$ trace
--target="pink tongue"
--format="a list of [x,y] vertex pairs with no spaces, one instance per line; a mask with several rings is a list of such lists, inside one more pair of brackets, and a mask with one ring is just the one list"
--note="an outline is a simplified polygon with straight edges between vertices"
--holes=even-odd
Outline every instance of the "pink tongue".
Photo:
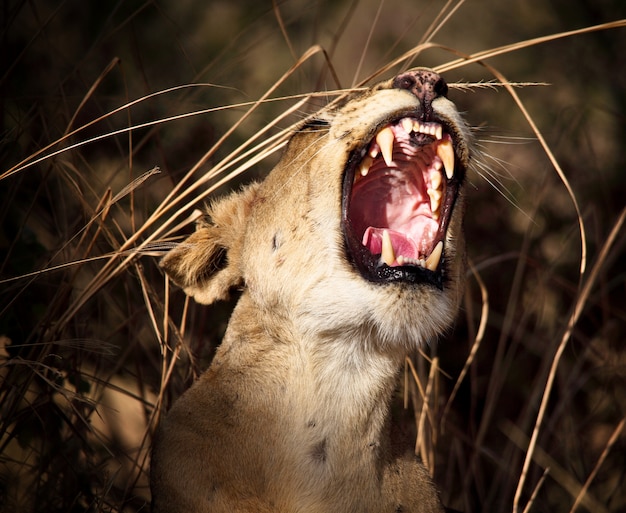
[[[402,255],[402,256],[415,259],[419,258],[417,245],[411,240],[401,233],[388,229],[393,248],[396,256]],[[362,242],[365,247],[373,254],[378,254],[382,253],[382,236],[385,229],[381,228],[375,228],[370,226],[365,231]]]

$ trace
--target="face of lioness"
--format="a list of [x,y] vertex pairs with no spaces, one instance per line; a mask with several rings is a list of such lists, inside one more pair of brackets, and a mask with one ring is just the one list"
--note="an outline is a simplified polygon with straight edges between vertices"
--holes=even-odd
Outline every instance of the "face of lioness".
[[213,205],[195,234],[164,258],[163,265],[176,282],[203,304],[225,297],[231,287],[243,287],[261,312],[266,311],[283,317],[300,334],[321,334],[366,340],[385,350],[401,352],[442,332],[452,321],[459,299],[463,276],[462,187],[470,156],[470,132],[451,101],[446,98],[447,86],[442,77],[427,69],[415,69],[335,102],[308,120],[292,138],[278,165],[261,184],[255,184]]

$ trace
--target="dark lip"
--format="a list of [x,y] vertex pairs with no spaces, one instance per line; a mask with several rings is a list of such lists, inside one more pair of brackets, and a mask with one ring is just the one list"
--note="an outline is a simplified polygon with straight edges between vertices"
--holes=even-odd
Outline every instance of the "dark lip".
[[[348,215],[352,186],[356,170],[364,155],[371,141],[382,128],[407,116],[419,118],[420,112],[411,111],[398,113],[375,126],[372,131],[372,136],[363,144],[353,150],[348,158],[343,175],[341,207],[342,216],[341,223],[348,260],[356,268],[363,278],[371,282],[380,284],[399,283],[430,285],[442,290],[446,279],[446,247],[444,242],[444,250],[437,270],[432,271],[416,265],[390,266],[380,262],[380,255],[374,255],[362,244],[351,225]],[[456,131],[450,127],[446,121],[434,116],[430,120],[441,124],[445,133],[449,134],[452,139],[455,155],[455,173],[450,180],[443,174],[446,184],[446,193],[441,208],[441,222],[436,236],[436,240],[444,240],[458,195],[459,189],[466,172],[465,168],[461,163],[457,152],[458,143]],[[427,143],[433,140],[429,138]]]

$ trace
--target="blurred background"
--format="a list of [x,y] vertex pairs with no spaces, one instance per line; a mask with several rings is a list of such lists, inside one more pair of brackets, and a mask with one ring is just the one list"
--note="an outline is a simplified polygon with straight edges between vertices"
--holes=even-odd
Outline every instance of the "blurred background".
[[[206,201],[202,191],[217,193],[266,174],[278,157],[272,154],[223,186],[208,174],[294,103],[293,95],[356,86],[431,35],[435,45],[420,52],[410,65],[444,66],[460,57],[517,43],[518,47],[484,60],[510,81],[570,183],[580,209],[580,218],[565,186],[513,98],[481,63],[444,67],[451,97],[475,129],[483,163],[469,177],[466,225],[469,256],[479,278],[470,274],[465,303],[454,328],[429,350],[441,369],[429,398],[412,397],[417,412],[425,400],[434,413],[426,454],[445,503],[463,512],[511,511],[529,440],[555,354],[574,312],[577,320],[560,361],[521,498],[521,508],[533,497],[532,511],[626,511],[626,435],[622,429],[626,412],[626,260],[623,227],[612,242],[608,239],[626,205],[626,27],[615,28],[528,44],[522,42],[626,18],[623,0],[471,0],[456,2],[422,0],[216,1],[164,0],[101,2],[5,0],[2,4],[0,47],[0,512],[147,511],[150,439],[159,416],[208,364],[224,331],[232,303],[203,307],[187,301],[181,291],[169,289],[156,263],[168,241],[160,227],[175,227]],[[224,141],[221,137],[298,61],[297,67],[270,95],[278,100],[262,104]],[[279,122],[260,139],[266,139],[327,100],[318,95],[301,111]],[[409,426],[418,421],[404,410],[399,392],[399,418]],[[581,277],[581,223],[585,229],[585,272]],[[414,357],[420,376],[428,377],[427,359]],[[304,62],[298,59],[315,44],[325,49]],[[489,309],[483,336],[476,337],[486,303]],[[453,398],[451,393],[471,354],[467,372]],[[404,61],[382,75],[388,77],[408,63]]]

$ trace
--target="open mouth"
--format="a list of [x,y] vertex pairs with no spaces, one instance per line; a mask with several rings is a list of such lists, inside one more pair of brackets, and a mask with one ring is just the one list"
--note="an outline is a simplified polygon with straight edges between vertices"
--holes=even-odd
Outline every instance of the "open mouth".
[[421,121],[409,115],[381,127],[376,136],[351,159],[344,178],[343,197],[343,227],[350,257],[363,276],[370,281],[379,282],[400,281],[432,283],[441,288],[443,283],[443,264],[445,256],[445,235],[464,171],[455,156],[453,137],[442,123]]

